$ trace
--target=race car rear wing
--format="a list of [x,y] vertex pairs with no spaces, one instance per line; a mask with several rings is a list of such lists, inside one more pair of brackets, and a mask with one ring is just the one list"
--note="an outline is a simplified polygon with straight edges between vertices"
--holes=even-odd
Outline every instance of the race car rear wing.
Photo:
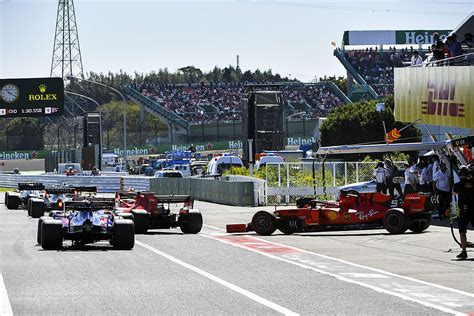
[[117,192],[116,193],[116,199],[135,199],[136,195],[137,197],[137,192],[121,191]]
[[83,186],[79,187],[58,187],[46,188],[46,193],[51,194],[75,194],[81,192],[89,192],[93,193],[97,192],[97,187],[94,187]]
[[193,203],[194,199],[189,195],[154,195],[157,200],[158,203],[164,203],[162,204],[169,203],[167,204],[180,203]]
[[65,201],[65,209],[68,210],[88,211],[93,210],[99,210],[104,209],[111,210],[115,208],[115,198],[91,198],[87,199],[70,201]]
[[30,182],[28,183],[18,183],[18,190],[22,191],[31,190],[38,190],[38,191],[46,189],[42,183],[36,183]]

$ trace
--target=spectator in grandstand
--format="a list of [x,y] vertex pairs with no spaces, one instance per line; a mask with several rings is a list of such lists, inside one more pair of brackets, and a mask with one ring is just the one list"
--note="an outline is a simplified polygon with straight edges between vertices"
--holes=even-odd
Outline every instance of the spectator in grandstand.
[[411,58],[411,66],[415,66],[422,65],[423,61],[423,60],[419,54],[418,51],[415,50]]
[[462,55],[463,53],[461,46],[461,44],[452,36],[448,36],[446,40],[448,51],[449,49],[449,57],[454,57]]
[[433,41],[435,43],[431,46],[433,54],[434,59],[438,61],[441,60],[445,59],[444,48],[444,43],[440,40],[439,35],[436,31],[433,35]]
[[463,42],[462,40],[461,43],[461,45],[468,46],[466,47],[470,48],[474,47],[473,37],[472,33],[465,33]]

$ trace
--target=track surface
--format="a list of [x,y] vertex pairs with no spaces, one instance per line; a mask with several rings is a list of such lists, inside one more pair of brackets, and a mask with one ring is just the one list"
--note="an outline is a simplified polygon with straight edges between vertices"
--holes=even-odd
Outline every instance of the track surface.
[[[78,249],[66,247],[61,251],[44,251],[36,243],[37,220],[27,217],[25,210],[8,210],[0,203],[0,314],[95,314],[99,315],[124,314],[203,314],[208,315],[239,314],[353,314],[390,315],[411,314],[426,315],[474,313],[474,260],[456,261],[455,257],[459,250],[452,238],[448,227],[432,226],[423,234],[388,235],[384,230],[377,230],[313,233],[287,236],[278,234],[264,238],[253,234],[229,235],[223,232],[226,223],[246,223],[259,208],[232,207],[197,201],[194,206],[203,212],[205,226],[199,235],[184,235],[177,229],[152,231],[145,235],[137,235],[134,249],[130,251],[115,251],[105,242]],[[472,239],[474,235],[472,229],[467,235]],[[474,258],[474,251],[469,251],[469,256]]]

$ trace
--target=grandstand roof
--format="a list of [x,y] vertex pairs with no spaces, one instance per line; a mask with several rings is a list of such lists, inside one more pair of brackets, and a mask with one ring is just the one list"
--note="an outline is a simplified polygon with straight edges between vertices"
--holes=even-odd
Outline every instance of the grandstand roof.
[[472,11],[460,24],[453,29],[453,33],[455,33],[458,35],[458,39],[462,39],[465,33],[473,33],[474,31],[474,11]]

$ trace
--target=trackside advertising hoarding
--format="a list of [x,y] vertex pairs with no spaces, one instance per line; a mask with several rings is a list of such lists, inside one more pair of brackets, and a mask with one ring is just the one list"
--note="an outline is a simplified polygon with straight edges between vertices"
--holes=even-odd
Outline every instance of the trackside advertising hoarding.
[[474,128],[474,66],[451,66],[449,67],[399,68],[394,68],[394,84],[395,116],[396,120],[406,122],[412,122],[418,119],[422,119],[425,124],[448,126],[463,128]]
[[346,45],[425,45],[434,44],[433,35],[436,31],[440,35],[440,39],[443,40],[448,36],[451,31],[449,30],[417,30],[379,31],[373,30],[375,31],[344,31],[343,44]]
[[[160,145],[155,147],[133,147],[127,149],[127,156],[144,156],[163,153],[167,151],[182,151],[187,150],[191,144],[181,144],[173,145],[168,144],[164,145]],[[40,150],[37,151],[33,150],[28,150],[24,151],[0,151],[0,160],[10,160],[33,159],[44,159],[47,155],[51,153],[50,151]],[[231,141],[225,141],[202,143],[197,143],[193,144],[198,152],[204,151],[223,150],[234,150],[241,149],[243,145],[242,140],[235,140]],[[286,144],[290,146],[310,145],[316,142],[316,139],[312,137],[288,137],[286,140]],[[106,151],[120,156],[123,156],[123,148],[116,148]]]

